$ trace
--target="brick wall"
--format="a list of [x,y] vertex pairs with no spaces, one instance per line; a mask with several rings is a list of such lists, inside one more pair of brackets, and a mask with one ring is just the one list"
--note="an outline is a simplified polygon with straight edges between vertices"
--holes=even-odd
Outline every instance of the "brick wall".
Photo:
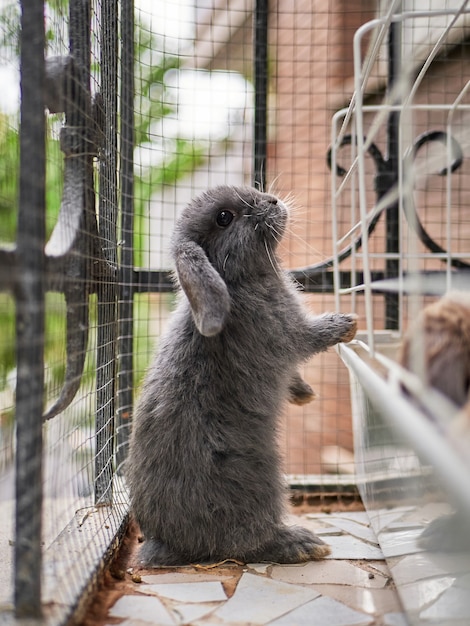
[[[353,74],[352,41],[357,28],[373,16],[374,2],[305,0],[278,0],[273,2],[270,26],[271,66],[270,148],[267,168],[269,181],[275,181],[275,188],[281,196],[291,196],[295,207],[292,234],[284,249],[285,262],[291,267],[300,267],[318,262],[332,254],[331,229],[330,175],[326,162],[331,133],[331,118],[338,106],[347,104],[351,94],[351,79]],[[288,410],[283,435],[286,445],[287,470],[291,473],[322,473],[333,468],[321,462],[325,455],[325,446],[338,446],[352,451],[352,438],[348,375],[332,349],[328,354],[314,357],[305,370],[305,377],[318,393],[320,398],[304,408],[293,407]],[[312,295],[307,298],[312,310],[319,313],[333,309],[333,297]]]

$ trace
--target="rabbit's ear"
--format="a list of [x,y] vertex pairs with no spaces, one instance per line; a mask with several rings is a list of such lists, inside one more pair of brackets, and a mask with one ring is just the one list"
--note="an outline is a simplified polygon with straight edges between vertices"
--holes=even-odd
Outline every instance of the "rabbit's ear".
[[201,334],[208,337],[216,335],[223,329],[230,310],[230,297],[226,285],[221,277],[210,263],[203,249],[194,242],[184,242],[174,247],[174,255],[177,273],[180,284],[189,301],[196,326]]

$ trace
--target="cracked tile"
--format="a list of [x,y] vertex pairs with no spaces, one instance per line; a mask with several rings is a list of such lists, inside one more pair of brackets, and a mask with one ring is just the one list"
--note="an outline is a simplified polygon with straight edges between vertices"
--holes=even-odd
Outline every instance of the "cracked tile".
[[173,613],[177,616],[179,624],[187,624],[203,618],[206,618],[220,605],[216,604],[179,604],[173,608]]
[[387,509],[379,509],[374,511],[370,511],[369,516],[372,526],[376,532],[386,529],[388,525],[402,518],[407,513],[415,509],[412,507],[399,507],[401,508]]
[[365,542],[348,535],[344,535],[342,536],[330,536],[326,538],[326,543],[330,545],[332,552],[326,559],[351,559],[380,560],[384,560],[384,555],[379,547]]
[[453,585],[455,579],[451,577],[443,577],[434,579],[424,580],[418,582],[400,586],[400,595],[403,603],[407,611],[412,612],[421,610],[431,603],[436,601],[439,596]]
[[428,578],[446,575],[446,571],[430,559],[427,553],[420,553],[406,556],[390,568],[394,578],[398,584],[402,585]]
[[319,596],[318,592],[312,589],[293,585],[248,573],[244,573],[241,578],[234,594],[227,602],[213,613],[214,617],[227,624],[242,624],[247,623],[255,625],[264,625],[298,607]]
[[356,611],[341,603],[329,597],[320,597],[294,610],[275,621],[269,622],[269,626],[303,626],[332,626],[366,626],[373,623],[374,619],[363,613]]
[[[152,622],[146,621],[139,619],[138,619],[129,618],[119,622],[119,626],[149,626],[152,624],[155,626]],[[104,626],[115,626],[115,624],[107,624]]]
[[132,625],[139,621],[153,624],[157,623],[161,626],[175,626],[179,623],[175,619],[158,598],[152,597],[133,595],[121,596],[111,608],[108,614],[109,617],[126,618],[130,618]]
[[451,587],[443,593],[435,602],[420,613],[420,618],[425,619],[439,620],[440,623],[449,623],[449,620],[464,620],[468,624],[470,620],[470,600],[468,590],[455,587]]
[[398,612],[390,613],[384,615],[383,622],[384,626],[409,626],[409,623],[404,613]]
[[419,528],[413,530],[390,532],[384,532],[380,533],[380,543],[385,557],[388,558],[416,553],[424,551],[417,545],[416,539],[420,536],[423,529]]
[[301,526],[308,529],[318,535],[333,534],[337,535],[343,533],[340,529],[333,526],[325,521],[325,523],[305,517],[299,518],[298,517],[293,520],[288,520],[288,525],[293,526],[291,525]]
[[427,524],[434,519],[443,515],[446,515],[452,512],[452,509],[448,503],[431,502],[422,506],[416,507],[403,516],[403,521],[412,522],[423,525],[423,524]]
[[382,615],[386,613],[397,612],[402,612],[402,607],[395,590],[391,588],[373,589],[360,588],[351,586],[335,585],[327,584],[329,585],[315,585],[315,590],[319,592],[323,596],[328,596],[358,611],[372,615]]
[[373,530],[369,526],[347,519],[342,519],[335,516],[332,516],[329,522],[333,527],[337,528],[346,533],[359,539],[367,541],[378,545],[378,540]]
[[300,584],[326,584],[349,585],[363,587],[382,588],[387,584],[388,577],[384,576],[379,573],[374,574],[373,578],[369,578],[369,572],[346,561],[324,560],[325,561],[311,562],[298,566],[285,566],[279,565],[273,566],[271,573],[271,578],[289,583]]
[[169,572],[169,573],[142,575],[142,583],[152,584],[171,583],[207,582],[218,581],[222,582],[231,578],[231,576],[200,572],[190,572],[186,573],[176,572]]
[[370,525],[370,521],[368,513],[364,511],[353,511],[349,512],[336,512],[332,514],[327,515],[323,514],[306,514],[305,517],[309,519],[317,519],[326,523],[331,523],[327,520],[334,518],[338,518],[352,521],[368,526]]
[[217,581],[215,582],[199,582],[167,583],[148,585],[144,587],[139,587],[137,590],[142,593],[149,593],[180,602],[197,603],[220,601],[225,601],[227,597],[221,583]]

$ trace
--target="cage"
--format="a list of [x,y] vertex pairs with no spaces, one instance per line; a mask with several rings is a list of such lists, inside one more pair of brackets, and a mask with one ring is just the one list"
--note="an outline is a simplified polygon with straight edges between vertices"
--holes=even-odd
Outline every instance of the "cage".
[[[130,519],[124,469],[134,401],[175,301],[168,244],[176,217],[196,193],[218,184],[249,185],[275,192],[292,206],[292,219],[281,258],[313,311],[357,311],[362,331],[354,342],[313,358],[301,372],[319,396],[312,404],[287,407],[279,436],[294,500],[341,505],[362,499],[388,563],[410,622],[470,618],[464,589],[469,572],[465,533],[469,512],[465,406],[457,407],[433,387],[426,376],[422,336],[415,332],[416,358],[410,373],[398,360],[407,328],[424,308],[450,290],[468,291],[468,221],[466,217],[468,10],[463,0],[385,3],[368,0],[323,2],[275,0],[150,2],[126,0],[23,0],[19,5],[5,1],[0,9],[1,69],[6,87],[0,95],[0,297],[3,334],[0,340],[0,490],[4,567],[0,570],[1,618],[12,622],[40,614],[51,625],[79,619],[103,571],[118,550]],[[437,533],[425,550],[416,542],[432,520]],[[444,534],[445,542],[436,558],[433,542]],[[413,584],[424,597],[417,605]]]
[[[436,604],[417,601],[412,592],[419,588],[424,597],[438,578],[426,581],[421,567],[430,569],[446,554],[445,573],[451,577],[468,558],[468,546],[464,536],[468,521],[468,469],[466,407],[468,389],[465,382],[459,397],[454,390],[465,367],[452,349],[453,332],[463,354],[468,355],[465,339],[468,256],[466,207],[467,97],[466,56],[468,16],[466,4],[391,3],[379,17],[359,27],[354,40],[354,91],[350,106],[335,113],[332,128],[332,200],[337,307],[349,300],[366,320],[365,332],[352,345],[340,346],[339,351],[351,374],[357,481],[366,507],[388,561],[410,623],[467,619],[468,605],[465,595],[456,591],[455,577]],[[446,383],[447,372],[453,384]]]

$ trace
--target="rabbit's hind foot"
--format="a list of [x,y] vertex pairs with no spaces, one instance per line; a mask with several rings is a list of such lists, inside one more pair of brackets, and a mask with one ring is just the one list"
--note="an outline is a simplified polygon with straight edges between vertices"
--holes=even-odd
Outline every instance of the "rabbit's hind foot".
[[280,527],[275,538],[255,555],[255,560],[259,562],[271,562],[283,564],[292,564],[321,559],[327,556],[331,553],[331,548],[318,537],[310,531],[304,528],[295,526],[291,527],[285,527]]
[[148,567],[166,566],[187,565],[189,562],[178,554],[170,550],[166,544],[156,539],[151,538],[145,540],[140,549],[139,554],[139,561],[140,565]]

